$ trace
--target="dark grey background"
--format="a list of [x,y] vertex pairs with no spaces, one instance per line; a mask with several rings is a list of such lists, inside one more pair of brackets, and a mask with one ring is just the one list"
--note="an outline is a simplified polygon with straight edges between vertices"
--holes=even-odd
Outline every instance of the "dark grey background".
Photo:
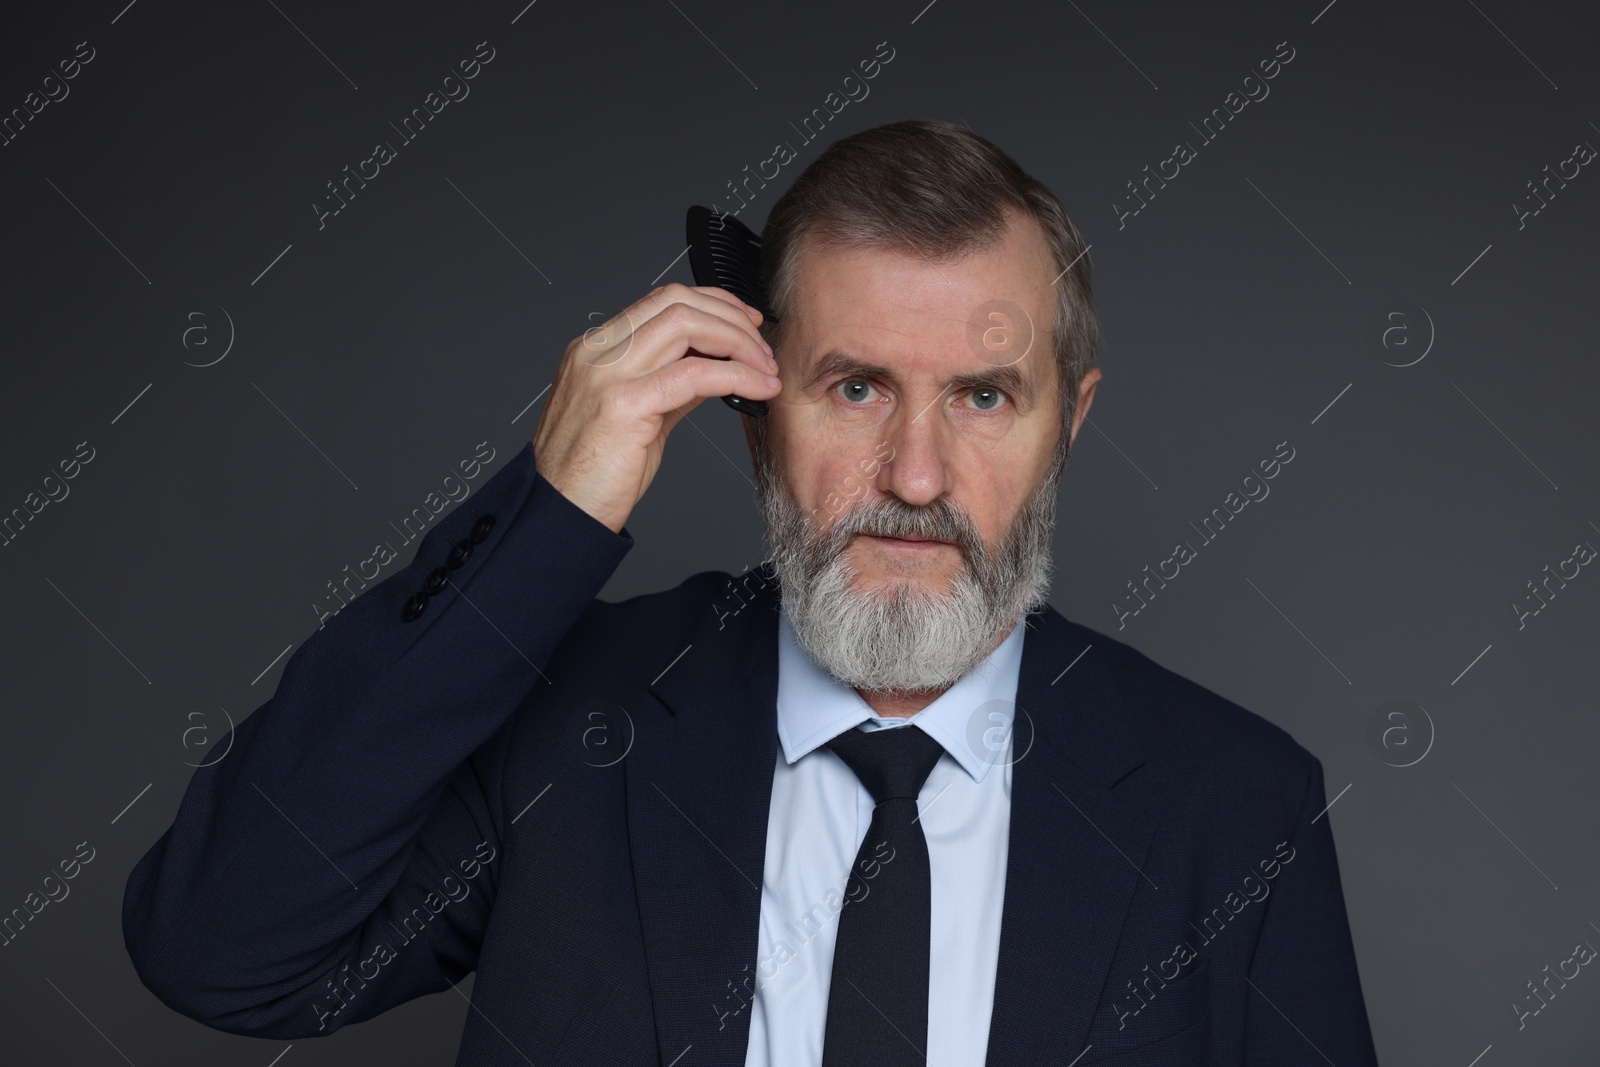
[[[140,985],[121,944],[119,908],[126,872],[166,827],[207,744],[269,697],[284,659],[317,625],[312,605],[483,439],[504,459],[530,439],[564,343],[664,280],[689,281],[682,216],[787,140],[800,156],[742,217],[758,229],[782,187],[837,136],[904,117],[953,118],[990,137],[1063,198],[1092,246],[1106,376],[1062,490],[1055,606],[1280,724],[1322,759],[1375,1043],[1385,1064],[1588,1064],[1600,1033],[1600,979],[1586,970],[1519,1032],[1511,1003],[1582,938],[1600,946],[1595,771],[1600,578],[1588,567],[1520,631],[1511,602],[1583,540],[1600,547],[1593,398],[1600,179],[1587,168],[1520,230],[1512,204],[1582,141],[1600,145],[1594,8],[1488,0],[1269,4],[739,3],[716,0],[317,5],[281,0],[219,6],[115,0],[9,14],[0,42],[0,111],[9,112],[86,39],[97,55],[0,155],[5,374],[0,452],[0,513],[8,513],[85,439],[96,457],[0,556],[6,599],[0,913],[8,913],[84,840],[96,857],[0,956],[6,1063],[451,1063],[468,1002],[448,990],[321,1041],[269,1042],[215,1033],[166,1009]],[[663,470],[628,524],[638,543],[605,590],[607,600],[670,586],[697,570],[741,571],[764,555],[738,417],[712,400],[674,433]],[[320,232],[311,204],[483,40],[497,52],[471,86]],[[1295,460],[1123,630],[1109,606],[1262,460],[1287,440]],[[1284,40],[1296,57],[1211,145],[1191,129]],[[793,127],[885,40],[895,57],[810,145]],[[1199,157],[1120,230],[1111,205],[1184,139]],[[1389,700],[1415,701],[1433,724],[1428,754],[1423,716],[1387,750],[1368,745],[1368,720]],[[1409,349],[1378,343],[1385,312],[1404,310]]]

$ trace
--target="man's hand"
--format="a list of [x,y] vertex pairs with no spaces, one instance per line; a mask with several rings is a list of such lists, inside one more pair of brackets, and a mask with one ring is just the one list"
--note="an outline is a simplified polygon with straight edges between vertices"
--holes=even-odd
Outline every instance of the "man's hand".
[[723,288],[673,283],[655,289],[608,322],[572,340],[567,347],[533,443],[536,468],[563,495],[614,532],[620,532],[659,469],[667,436],[682,417],[705,399],[734,393],[753,400],[769,400],[781,390],[771,349],[757,330],[763,315]]

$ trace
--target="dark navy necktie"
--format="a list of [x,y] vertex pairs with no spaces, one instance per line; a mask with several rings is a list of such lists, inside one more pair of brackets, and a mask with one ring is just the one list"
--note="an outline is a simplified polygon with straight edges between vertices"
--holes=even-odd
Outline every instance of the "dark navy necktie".
[[847,880],[844,905],[840,911],[829,992],[822,1067],[921,1067],[926,1061],[931,930],[930,866],[925,836],[918,818],[917,796],[943,751],[941,744],[913,724],[870,731],[850,728],[827,744],[851,769],[877,802],[869,826]]

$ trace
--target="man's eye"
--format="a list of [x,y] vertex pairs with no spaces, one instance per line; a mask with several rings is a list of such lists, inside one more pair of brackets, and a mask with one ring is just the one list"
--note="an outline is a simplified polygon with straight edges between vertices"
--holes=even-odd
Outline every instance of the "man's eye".
[[850,379],[842,382],[836,387],[846,399],[853,403],[863,401],[869,398],[869,392],[872,388],[870,384],[860,379]]
[[971,391],[970,395],[975,406],[980,410],[990,411],[998,408],[1005,398],[1005,394],[997,389],[989,387],[980,387]]

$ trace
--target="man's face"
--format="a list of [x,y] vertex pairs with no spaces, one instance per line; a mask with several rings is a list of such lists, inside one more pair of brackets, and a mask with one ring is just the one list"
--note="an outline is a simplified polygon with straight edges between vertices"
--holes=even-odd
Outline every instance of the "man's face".
[[[1048,565],[1048,527],[1053,518],[1054,484],[1043,484],[1056,459],[1061,424],[1055,359],[1048,330],[1056,306],[1053,261],[1038,225],[1015,214],[1002,244],[937,264],[909,251],[808,242],[798,264],[795,296],[779,354],[783,390],[769,405],[765,431],[782,498],[765,500],[776,558],[792,560],[786,586],[798,575],[810,589],[785,589],[786,603],[805,605],[805,593],[851,602],[854,615],[835,604],[805,608],[814,621],[826,614],[832,626],[814,626],[817,643],[843,626],[892,642],[896,629],[922,627],[925,662],[899,679],[931,678],[940,659],[956,669],[1003,637],[997,617],[1037,595]],[[1083,382],[1072,434],[1086,412],[1099,372],[1093,370]],[[946,635],[954,625],[988,627],[957,648]],[[860,627],[871,606],[898,605]],[[860,677],[894,671],[862,668]]]

